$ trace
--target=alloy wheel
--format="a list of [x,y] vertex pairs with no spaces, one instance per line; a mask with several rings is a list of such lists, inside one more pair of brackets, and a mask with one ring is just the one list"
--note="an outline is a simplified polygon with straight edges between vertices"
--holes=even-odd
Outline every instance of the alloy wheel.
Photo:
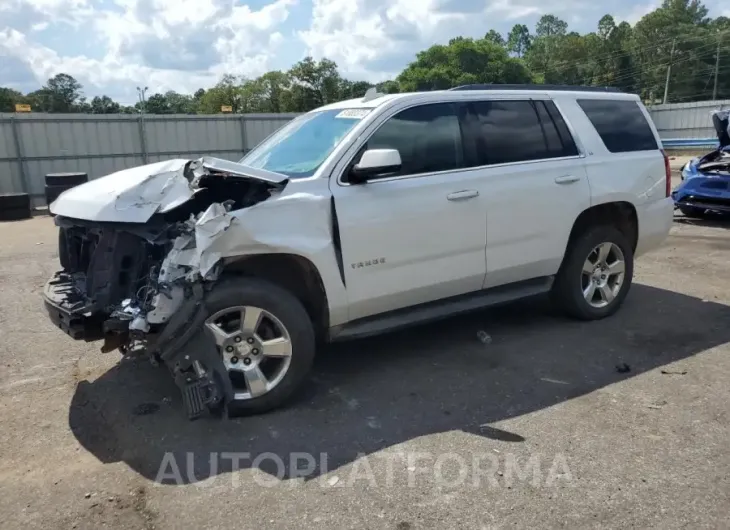
[[235,306],[218,311],[206,320],[206,326],[213,336],[231,380],[235,391],[234,400],[247,400],[259,397],[271,391],[282,381],[290,366],[292,354],[292,340],[286,328],[272,313],[260,308],[249,306]]

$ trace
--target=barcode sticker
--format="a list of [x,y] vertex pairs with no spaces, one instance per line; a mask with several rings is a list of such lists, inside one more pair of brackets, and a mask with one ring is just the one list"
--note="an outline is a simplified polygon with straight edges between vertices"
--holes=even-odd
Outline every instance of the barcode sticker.
[[345,109],[336,115],[335,118],[352,119],[361,119],[369,113],[371,109]]

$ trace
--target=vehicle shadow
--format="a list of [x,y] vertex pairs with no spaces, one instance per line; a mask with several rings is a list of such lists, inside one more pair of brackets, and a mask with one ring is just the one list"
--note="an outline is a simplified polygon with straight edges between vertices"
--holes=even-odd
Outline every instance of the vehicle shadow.
[[[191,452],[193,467],[168,483],[190,483],[233,470],[233,460],[210,460],[211,453],[247,453],[251,458],[240,461],[240,468],[255,467],[283,479],[302,473],[291,466],[292,453],[327,454],[326,469],[313,468],[309,479],[354,461],[360,454],[370,454],[420,436],[454,430],[518,444],[525,438],[489,425],[496,422],[549,407],[730,341],[730,307],[666,290],[635,284],[621,312],[601,322],[574,322],[552,313],[543,299],[528,301],[379,337],[329,346],[318,358],[309,388],[289,407],[261,416],[228,420],[205,419],[189,422],[185,417],[178,392],[166,371],[152,369],[147,362],[122,362],[94,381],[79,383],[70,406],[69,424],[80,443],[103,463],[123,461],[146,478],[155,480],[168,453],[181,468]],[[147,409],[153,414],[139,415],[139,404],[158,404]],[[620,374],[617,365],[628,363],[631,372]],[[490,335],[485,342],[477,338],[479,330]]]

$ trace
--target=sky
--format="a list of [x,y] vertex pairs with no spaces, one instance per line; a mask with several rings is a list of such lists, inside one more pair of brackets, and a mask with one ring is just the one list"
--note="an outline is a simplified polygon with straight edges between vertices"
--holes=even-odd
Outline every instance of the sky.
[[[421,50],[459,35],[481,37],[491,28],[506,34],[515,23],[522,23],[533,29],[541,14],[552,13],[567,21],[571,31],[592,32],[609,5],[614,18],[634,23],[659,4],[659,0],[614,0],[608,4],[571,0],[0,0],[0,86],[8,86],[26,93],[39,88],[50,77],[61,72],[72,75],[83,84],[86,98],[105,94],[126,105],[137,101],[136,86],[148,86],[148,94],[170,90],[187,93],[214,85],[224,73],[253,78],[270,70],[285,70],[306,56],[334,59],[345,78],[375,82],[395,77]],[[730,15],[730,9],[721,7],[721,0],[707,0],[711,16]]]

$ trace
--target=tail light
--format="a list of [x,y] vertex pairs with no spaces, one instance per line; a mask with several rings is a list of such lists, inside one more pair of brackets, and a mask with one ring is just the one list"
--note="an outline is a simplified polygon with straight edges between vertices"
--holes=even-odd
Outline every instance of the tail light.
[[665,196],[668,197],[671,195],[671,171],[669,157],[663,149],[662,151],[665,167]]

